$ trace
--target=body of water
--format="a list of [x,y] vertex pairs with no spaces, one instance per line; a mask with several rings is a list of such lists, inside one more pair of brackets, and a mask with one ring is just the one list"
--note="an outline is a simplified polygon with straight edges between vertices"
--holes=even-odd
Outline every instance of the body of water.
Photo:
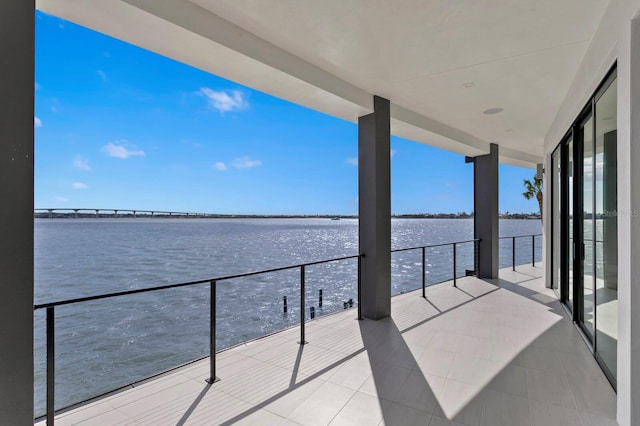
[[[42,219],[35,221],[35,301],[40,303],[218,277],[358,254],[358,219],[148,219]],[[199,285],[56,307],[56,407],[63,407],[207,355],[209,348],[209,285]],[[219,282],[217,288],[217,348],[221,349],[300,323],[300,270],[294,269]],[[306,267],[306,307],[315,306],[317,317],[342,310],[345,301],[357,298],[357,259],[351,259]],[[392,249],[473,239],[473,219],[392,219]],[[421,286],[421,250],[392,253],[392,293],[398,294]],[[46,381],[46,347],[44,310],[35,312],[35,346],[36,416],[44,414]],[[451,245],[426,249],[427,284],[450,280],[453,274]],[[500,236],[541,234],[540,220],[500,220]],[[457,275],[463,277],[465,270],[474,268],[474,244],[460,244],[457,249]],[[517,239],[517,264],[531,263],[531,239]],[[511,265],[511,239],[500,242],[500,267]],[[536,238],[536,261],[541,261],[542,238]],[[318,292],[323,289],[323,307],[318,306]],[[288,298],[288,313],[283,313],[283,296]]]

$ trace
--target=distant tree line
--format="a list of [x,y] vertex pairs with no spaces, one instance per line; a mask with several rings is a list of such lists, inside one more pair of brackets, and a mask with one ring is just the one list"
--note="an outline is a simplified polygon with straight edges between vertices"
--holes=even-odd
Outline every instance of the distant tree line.
[[[459,212],[457,213],[428,213],[406,214],[394,214],[393,217],[398,218],[418,218],[441,219],[468,219],[474,217],[474,212]],[[540,219],[540,214],[536,212],[528,213],[512,213],[508,212],[498,214],[501,219]]]
[[[99,213],[99,214],[83,212],[56,212],[52,213],[44,212],[34,212],[34,217],[42,219],[49,218],[128,218],[179,219],[185,218],[192,219],[204,218],[217,219],[245,219],[268,218],[306,218],[347,219],[359,218],[357,215],[278,215],[212,214],[157,214],[153,216],[149,214],[139,214],[135,217],[132,213],[126,212],[116,214],[112,213]],[[440,219],[469,219],[474,217],[473,212],[459,212],[457,213],[426,213],[404,214],[393,214],[392,217],[397,218],[417,218]],[[540,219],[540,213],[513,213],[506,212],[499,215],[501,219]]]

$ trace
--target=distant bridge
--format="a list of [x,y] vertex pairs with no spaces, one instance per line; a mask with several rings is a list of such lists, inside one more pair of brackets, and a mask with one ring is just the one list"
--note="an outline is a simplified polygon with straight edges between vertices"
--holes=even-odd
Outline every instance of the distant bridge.
[[182,212],[150,210],[129,209],[89,208],[36,208],[34,211],[34,217],[39,218],[61,218],[65,217],[82,218],[91,217],[96,218],[132,217],[133,218],[141,217],[178,218],[203,218],[220,217],[220,215],[203,213]]

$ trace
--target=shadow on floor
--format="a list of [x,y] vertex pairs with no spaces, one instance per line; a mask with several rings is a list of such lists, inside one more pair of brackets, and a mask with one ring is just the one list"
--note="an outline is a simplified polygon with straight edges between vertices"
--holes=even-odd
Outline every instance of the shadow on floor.
[[[279,365],[278,374],[290,374],[285,380],[275,381],[271,389],[262,380],[276,375],[256,368],[254,378],[250,368],[237,378],[227,378],[266,387],[269,396],[250,403],[250,407],[235,413],[219,424],[227,425],[254,420],[253,415],[286,398],[318,379],[323,382],[336,370],[359,358],[366,358],[371,374],[328,420],[337,423],[375,424],[408,424],[447,425],[451,421],[470,426],[510,426],[558,423],[559,419],[568,424],[615,424],[615,395],[556,298],[539,288],[534,269],[529,268],[526,273],[508,271],[497,280],[459,279],[457,289],[445,284],[432,289],[425,300],[417,292],[404,294],[394,300],[392,317],[376,321],[344,322],[344,327],[353,331],[352,339],[360,338],[362,343],[346,354],[329,350],[340,329],[328,327],[321,333],[309,337],[310,344],[298,346],[296,355],[290,354]],[[201,402],[209,398],[216,387],[206,385],[185,411],[178,424],[186,424]],[[223,376],[220,391],[240,399],[244,396],[226,384]],[[348,369],[340,374],[351,374]]]

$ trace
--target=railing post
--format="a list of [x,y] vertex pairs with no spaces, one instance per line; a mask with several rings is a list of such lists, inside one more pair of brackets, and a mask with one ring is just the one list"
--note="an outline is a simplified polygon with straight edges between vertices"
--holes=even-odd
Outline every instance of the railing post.
[[425,289],[426,285],[426,281],[425,260],[425,247],[422,247],[422,297],[426,299]]
[[298,343],[301,345],[308,343],[305,339],[305,267],[306,266],[302,265],[300,271],[300,310],[300,340]]
[[516,269],[515,251],[516,237],[514,237],[516,236],[512,237],[512,270],[515,271]]
[[456,271],[457,267],[456,250],[456,244],[454,241],[453,246],[453,286],[456,287],[457,287],[457,282]]
[[532,234],[532,266],[535,267],[535,234]]
[[359,255],[357,259],[357,302],[358,306],[357,309],[357,319],[362,321],[362,308],[361,297],[362,275],[362,259],[363,255]]
[[479,275],[478,270],[479,247],[479,241],[475,238],[473,242],[474,246],[474,268],[476,278]]
[[210,384],[212,384],[220,380],[216,375],[216,286],[216,281],[212,280],[210,283],[210,373],[209,378],[205,380]]
[[52,306],[46,308],[46,331],[47,349],[46,368],[47,382],[46,405],[46,422],[47,426],[53,426],[55,421],[55,333],[55,316],[54,307]]
[[321,289],[319,289],[319,305],[317,305],[321,308],[323,304],[323,290]]

